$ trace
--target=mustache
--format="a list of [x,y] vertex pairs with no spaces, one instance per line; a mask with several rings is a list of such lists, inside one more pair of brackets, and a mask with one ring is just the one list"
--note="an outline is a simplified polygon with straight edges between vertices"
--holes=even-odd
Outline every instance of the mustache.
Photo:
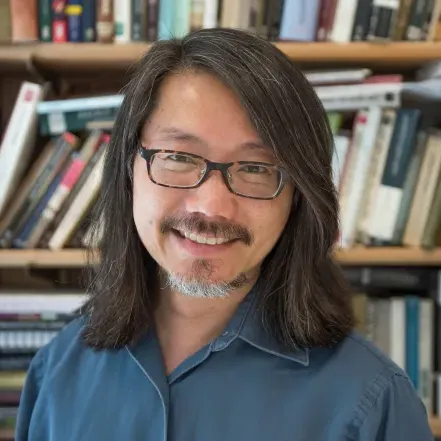
[[168,216],[163,219],[160,226],[160,231],[164,234],[172,230],[187,230],[199,234],[209,234],[218,237],[222,237],[231,240],[235,239],[240,240],[248,246],[252,244],[254,240],[253,235],[247,228],[239,224],[230,222],[210,222],[205,219],[198,216],[192,216],[174,217]]

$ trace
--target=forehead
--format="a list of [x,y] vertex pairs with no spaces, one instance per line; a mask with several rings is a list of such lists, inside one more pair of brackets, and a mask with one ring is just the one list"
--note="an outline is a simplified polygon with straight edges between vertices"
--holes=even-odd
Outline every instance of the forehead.
[[142,142],[148,144],[165,140],[170,140],[178,142],[195,143],[200,142],[212,148],[220,148],[224,150],[230,147],[247,144],[251,147],[267,149],[260,139],[239,99],[233,91],[212,75],[202,72],[193,72],[169,75],[163,82],[159,88],[156,106],[144,125],[142,133]]

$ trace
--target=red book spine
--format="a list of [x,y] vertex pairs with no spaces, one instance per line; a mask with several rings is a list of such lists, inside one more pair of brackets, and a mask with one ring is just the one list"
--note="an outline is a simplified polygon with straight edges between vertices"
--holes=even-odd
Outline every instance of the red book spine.
[[67,18],[65,12],[66,0],[52,0],[52,39],[54,43],[63,43],[68,41]]

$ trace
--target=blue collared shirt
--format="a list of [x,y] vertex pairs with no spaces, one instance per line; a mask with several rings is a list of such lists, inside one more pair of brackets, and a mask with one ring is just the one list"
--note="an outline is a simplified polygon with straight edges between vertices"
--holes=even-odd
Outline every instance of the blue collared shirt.
[[253,298],[250,294],[241,304],[223,334],[188,358],[169,375],[165,376],[159,345],[153,332],[131,347],[98,352],[86,347],[80,338],[84,318],[73,322],[35,356],[23,390],[16,430],[16,441],[291,441],[428,441],[433,439],[424,408],[405,373],[355,332],[336,347],[294,351],[283,350],[264,330],[253,308]]

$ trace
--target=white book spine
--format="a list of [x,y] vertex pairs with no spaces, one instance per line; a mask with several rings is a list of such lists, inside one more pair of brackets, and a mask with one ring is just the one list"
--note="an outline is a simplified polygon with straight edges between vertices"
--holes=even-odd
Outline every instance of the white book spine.
[[346,43],[351,41],[352,32],[353,28],[357,5],[358,5],[358,1],[354,0],[337,0],[337,4],[336,8],[334,21],[330,37],[331,41],[339,43]]
[[339,187],[342,170],[344,166],[350,142],[350,138],[348,136],[338,135],[334,135],[334,147],[335,147],[332,160],[332,169],[334,186],[338,189]]
[[406,317],[405,310],[405,303],[403,298],[395,297],[397,298],[391,298],[390,317],[389,325],[390,327],[390,340],[391,338],[390,347],[390,358],[401,368],[405,371],[406,363],[406,340],[404,331],[406,325],[405,321]]
[[203,27],[206,28],[212,28],[217,26],[218,24],[218,0],[205,0],[204,14],[203,21]]
[[132,0],[114,0],[114,9],[115,43],[129,43],[131,40],[132,12]]
[[342,246],[347,247],[352,246],[355,238],[356,227],[363,193],[365,189],[365,184],[370,163],[381,119],[381,108],[374,107],[361,113],[367,118],[367,123],[364,130],[362,141],[353,173],[354,178],[351,183],[345,208],[342,214]]
[[385,110],[383,113],[382,121],[380,126],[372,159],[371,168],[369,172],[370,176],[367,178],[370,180],[367,186],[367,192],[363,212],[359,223],[358,230],[361,235],[369,235],[369,228],[370,216],[374,212],[378,193],[389,149],[390,143],[395,126],[396,114],[395,110]]
[[18,183],[22,176],[29,160],[34,144],[37,131],[37,115],[36,111],[37,105],[43,95],[43,88],[38,84],[24,82],[21,87],[10,118],[0,149],[0,217],[15,187]]

